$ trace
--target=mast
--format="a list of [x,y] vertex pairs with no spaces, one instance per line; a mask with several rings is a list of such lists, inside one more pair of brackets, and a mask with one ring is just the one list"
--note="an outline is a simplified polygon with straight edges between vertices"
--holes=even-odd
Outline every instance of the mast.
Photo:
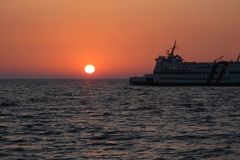
[[174,55],[174,52],[176,48],[176,44],[177,42],[175,40],[174,45],[172,49],[171,54],[172,55]]

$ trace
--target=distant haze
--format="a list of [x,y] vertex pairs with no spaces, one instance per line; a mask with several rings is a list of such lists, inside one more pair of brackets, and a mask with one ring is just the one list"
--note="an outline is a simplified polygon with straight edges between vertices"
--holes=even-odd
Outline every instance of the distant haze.
[[186,61],[211,61],[223,55],[227,60],[236,58],[240,52],[240,0],[2,0],[0,3],[0,77],[15,76],[51,76],[74,77],[88,78],[84,71],[84,66],[89,63],[95,65],[96,71],[92,77],[97,78],[124,78],[136,74],[138,75],[151,72],[155,63],[154,58],[160,54],[164,54],[166,50],[170,48],[176,39],[178,43],[178,48],[177,52],[183,56]]

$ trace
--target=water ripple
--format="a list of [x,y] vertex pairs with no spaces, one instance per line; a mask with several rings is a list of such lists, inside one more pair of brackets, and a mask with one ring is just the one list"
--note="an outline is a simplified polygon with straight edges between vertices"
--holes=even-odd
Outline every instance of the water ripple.
[[173,159],[187,159],[191,160],[200,159],[215,159],[222,160],[229,159],[234,160],[239,158],[240,149],[240,100],[238,96],[238,88],[229,87],[149,87],[129,86],[127,81],[122,80],[5,80],[0,82],[0,122],[0,159],[7,159],[126,159],[154,159],[158,160]]

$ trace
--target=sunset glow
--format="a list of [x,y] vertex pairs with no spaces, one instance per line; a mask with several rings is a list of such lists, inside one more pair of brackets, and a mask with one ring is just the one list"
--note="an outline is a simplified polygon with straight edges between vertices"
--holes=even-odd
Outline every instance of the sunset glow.
[[171,47],[173,42],[177,40],[179,49],[177,51],[186,61],[212,61],[221,56],[228,60],[237,58],[240,48],[240,12],[239,8],[240,4],[240,0],[203,0],[199,1],[189,0],[97,0],[47,0],[43,1],[25,0],[1,0],[0,5],[0,77],[12,75],[33,75],[42,76],[55,75],[75,77],[84,77],[85,73],[83,69],[90,59],[99,71],[94,74],[97,78],[126,78],[135,74],[138,75],[151,72],[155,64],[154,60],[158,55],[163,54]]

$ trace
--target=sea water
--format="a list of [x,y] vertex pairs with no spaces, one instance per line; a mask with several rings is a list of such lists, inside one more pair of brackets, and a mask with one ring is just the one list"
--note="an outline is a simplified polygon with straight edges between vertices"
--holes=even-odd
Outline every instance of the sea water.
[[160,87],[130,86],[127,80],[0,80],[0,159],[70,159],[174,159],[198,159],[235,160],[240,159],[240,87]]

